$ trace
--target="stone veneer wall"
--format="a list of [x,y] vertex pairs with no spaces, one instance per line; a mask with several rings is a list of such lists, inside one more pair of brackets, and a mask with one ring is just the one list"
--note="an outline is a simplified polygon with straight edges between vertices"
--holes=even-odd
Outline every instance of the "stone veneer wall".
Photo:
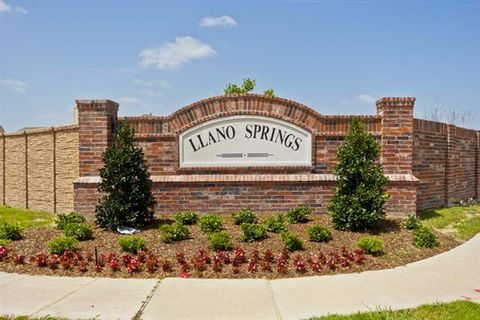
[[44,210],[54,212],[67,212],[73,210],[74,206],[73,199],[73,181],[79,176],[79,167],[78,126],[64,126],[55,128],[39,129],[9,133],[2,133],[0,137],[0,204],[14,207],[27,208],[34,210]]

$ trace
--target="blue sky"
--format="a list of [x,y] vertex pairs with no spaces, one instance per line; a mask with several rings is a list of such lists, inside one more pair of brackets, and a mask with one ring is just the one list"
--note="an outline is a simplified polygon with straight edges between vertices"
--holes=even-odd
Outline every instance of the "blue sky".
[[470,109],[477,120],[469,125],[480,129],[480,10],[480,1],[197,1],[54,1],[48,0],[26,1],[0,0],[0,123],[8,132],[26,126],[48,126],[71,123],[74,99],[107,98],[120,102],[120,115],[154,114],[166,115],[192,102],[221,93],[228,82],[240,82],[246,76],[257,80],[257,92],[273,87],[276,95],[301,102],[324,114],[375,114],[374,99],[384,96],[413,96],[417,98],[416,115],[422,117],[436,106],[455,107],[460,112]]

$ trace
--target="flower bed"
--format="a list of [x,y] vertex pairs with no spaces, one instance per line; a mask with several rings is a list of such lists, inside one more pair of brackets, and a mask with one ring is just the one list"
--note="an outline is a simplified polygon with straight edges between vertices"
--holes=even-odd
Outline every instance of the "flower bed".
[[[24,230],[22,240],[13,241],[0,251],[0,270],[21,273],[72,276],[141,277],[263,278],[276,278],[356,272],[368,270],[391,268],[429,257],[448,250],[459,244],[458,240],[442,234],[438,234],[439,245],[433,248],[419,248],[414,245],[412,232],[402,227],[402,221],[398,219],[387,219],[382,222],[375,232],[352,232],[335,230],[330,221],[330,217],[325,215],[311,215],[308,222],[295,224],[285,223],[289,231],[303,240],[303,250],[292,252],[287,250],[280,234],[268,232],[267,239],[245,243],[241,225],[236,225],[232,217],[225,215],[221,218],[224,230],[231,238],[234,250],[213,252],[209,248],[208,235],[200,230],[200,225],[188,225],[189,236],[187,240],[165,243],[161,241],[159,226],[173,222],[173,216],[165,216],[147,229],[137,234],[146,240],[146,250],[139,250],[136,254],[123,252],[118,243],[120,234],[93,227],[93,239],[79,242],[77,251],[57,255],[49,253],[48,242],[61,235],[63,231],[53,226],[49,227]],[[384,244],[383,253],[372,255],[365,254],[356,244],[360,238],[372,235],[383,240]],[[314,225],[321,225],[331,231],[332,240],[325,242],[314,242],[309,240],[308,229]],[[272,215],[259,215],[260,223]]]

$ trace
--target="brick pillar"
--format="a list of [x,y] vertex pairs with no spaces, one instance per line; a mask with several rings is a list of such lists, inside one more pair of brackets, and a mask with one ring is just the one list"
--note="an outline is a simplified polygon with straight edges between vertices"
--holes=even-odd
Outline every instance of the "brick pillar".
[[413,152],[413,110],[415,98],[381,98],[376,102],[377,110],[377,114],[382,117],[381,123],[382,127],[381,131],[382,135],[381,142],[381,158],[383,169],[385,174],[412,174]]
[[448,124],[447,129],[447,149],[445,175],[445,205],[448,206],[452,205],[456,199],[455,197],[456,181],[456,173],[458,165],[458,156],[456,152],[456,126]]
[[415,98],[406,98],[386,97],[378,100],[376,104],[377,108],[377,113],[381,118],[381,161],[384,173],[388,176],[390,180],[388,190],[390,198],[386,206],[387,212],[390,215],[405,216],[416,212],[417,190],[417,185],[418,181],[412,176],[413,164],[413,110]]
[[114,136],[114,129],[117,118],[118,104],[109,100],[76,100],[76,105],[78,112],[79,138],[79,173],[80,177],[91,176],[99,176],[99,169],[103,166],[102,159],[102,154],[107,147],[112,143]]

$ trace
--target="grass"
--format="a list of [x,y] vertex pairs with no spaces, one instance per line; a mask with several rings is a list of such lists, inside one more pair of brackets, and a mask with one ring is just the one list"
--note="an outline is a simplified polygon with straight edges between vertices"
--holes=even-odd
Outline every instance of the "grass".
[[12,208],[8,207],[0,206],[0,224],[3,224],[5,222],[12,224],[19,224],[23,229],[32,228],[37,228],[47,226],[53,224],[55,216],[51,213],[44,211],[35,211],[24,209]]
[[426,210],[419,213],[419,217],[423,224],[430,226],[439,230],[452,230],[457,234],[455,235],[463,240],[467,240],[471,238],[475,235],[480,232],[480,204],[464,206],[458,206],[446,208],[432,209]]
[[310,318],[317,320],[440,320],[471,320],[478,319],[480,314],[480,304],[462,300],[449,303],[423,305],[414,309],[407,309],[394,311],[390,310],[381,310],[369,312],[356,313],[351,315],[331,315],[320,317]]

